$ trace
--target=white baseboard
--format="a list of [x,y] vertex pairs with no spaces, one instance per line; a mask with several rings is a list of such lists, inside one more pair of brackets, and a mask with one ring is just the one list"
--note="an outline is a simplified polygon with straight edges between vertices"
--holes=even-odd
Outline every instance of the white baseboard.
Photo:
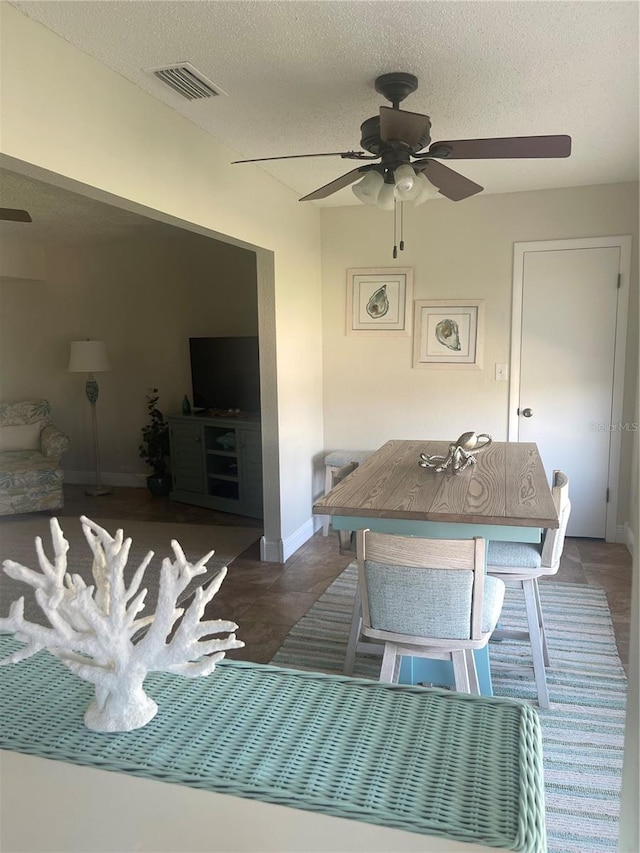
[[284,540],[284,559],[286,560],[292,555],[306,542],[314,535],[314,517],[311,517],[296,531],[291,536]]
[[313,536],[315,529],[314,525],[316,517],[312,517],[299,528],[290,536],[285,539],[269,540],[264,536],[260,539],[260,548],[261,560],[268,562],[274,562],[283,563]]
[[625,544],[631,555],[633,556],[634,552],[634,533],[629,523],[626,521],[622,527],[622,537],[619,541]]
[[[113,486],[141,488],[146,487],[146,475],[129,472],[116,473],[112,472],[101,472],[102,485]],[[64,476],[64,482],[69,484],[80,485],[95,485],[96,476],[94,471],[72,471],[65,469]]]
[[269,540],[263,535],[260,540],[260,560],[264,562],[283,563],[285,562],[284,555],[284,545],[282,539],[273,540]]

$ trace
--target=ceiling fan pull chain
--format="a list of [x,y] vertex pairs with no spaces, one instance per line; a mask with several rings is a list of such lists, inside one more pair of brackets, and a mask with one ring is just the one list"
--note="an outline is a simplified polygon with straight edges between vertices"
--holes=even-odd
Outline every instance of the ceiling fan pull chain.
[[393,215],[394,224],[394,237],[393,258],[396,259],[398,255],[397,236],[397,201],[394,197],[393,208],[394,217]]
[[400,203],[400,241],[399,245],[400,251],[404,251],[405,246],[404,245],[403,233],[404,231],[404,206],[402,200]]

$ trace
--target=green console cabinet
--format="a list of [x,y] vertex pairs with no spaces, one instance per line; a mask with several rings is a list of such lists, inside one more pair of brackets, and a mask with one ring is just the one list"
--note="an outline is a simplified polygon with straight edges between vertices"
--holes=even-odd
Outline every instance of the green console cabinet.
[[262,453],[260,421],[247,419],[207,417],[199,415],[169,417],[173,487],[170,497],[174,500],[255,518],[263,518],[262,480]]

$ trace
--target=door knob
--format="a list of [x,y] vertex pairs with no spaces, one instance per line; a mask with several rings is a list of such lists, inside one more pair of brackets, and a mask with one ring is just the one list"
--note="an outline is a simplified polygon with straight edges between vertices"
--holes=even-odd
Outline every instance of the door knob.
[[528,418],[532,417],[534,411],[530,408],[526,408],[521,411],[523,416]]

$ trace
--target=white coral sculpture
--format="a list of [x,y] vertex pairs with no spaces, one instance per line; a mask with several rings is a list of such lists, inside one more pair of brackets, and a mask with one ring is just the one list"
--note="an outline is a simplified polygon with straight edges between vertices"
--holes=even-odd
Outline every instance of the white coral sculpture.
[[[154,615],[139,618],[148,589],[140,589],[144,573],[154,554],[151,550],[136,570],[127,588],[124,576],[132,541],[119,528],[115,537],[83,515],[81,527],[94,555],[92,570],[95,585],[88,586],[80,575],[66,573],[69,545],[55,517],[50,523],[55,558],[52,563],[45,554],[41,537],[36,537],[35,544],[41,572],[37,572],[11,560],[4,560],[3,567],[6,574],[31,586],[38,604],[50,623],[50,628],[24,619],[24,597],[12,602],[8,617],[0,618],[0,630],[11,630],[24,647],[0,661],[2,665],[20,662],[45,648],[76,674],[95,685],[95,697],[83,720],[89,729],[104,732],[129,731],[145,725],[156,715],[159,706],[142,690],[147,672],[164,671],[190,677],[209,675],[228,650],[245,646],[235,637],[236,624],[225,620],[201,621],[205,607],[218,591],[228,570],[224,566],[206,587],[198,587],[187,610],[176,606],[178,598],[193,578],[207,572],[206,564],[214,552],[210,552],[193,564],[188,562],[179,543],[172,539],[171,545],[175,559],[164,558],[162,562],[157,607]],[[148,625],[148,630],[134,643],[133,636]],[[229,633],[224,639],[210,639],[212,634]]]

